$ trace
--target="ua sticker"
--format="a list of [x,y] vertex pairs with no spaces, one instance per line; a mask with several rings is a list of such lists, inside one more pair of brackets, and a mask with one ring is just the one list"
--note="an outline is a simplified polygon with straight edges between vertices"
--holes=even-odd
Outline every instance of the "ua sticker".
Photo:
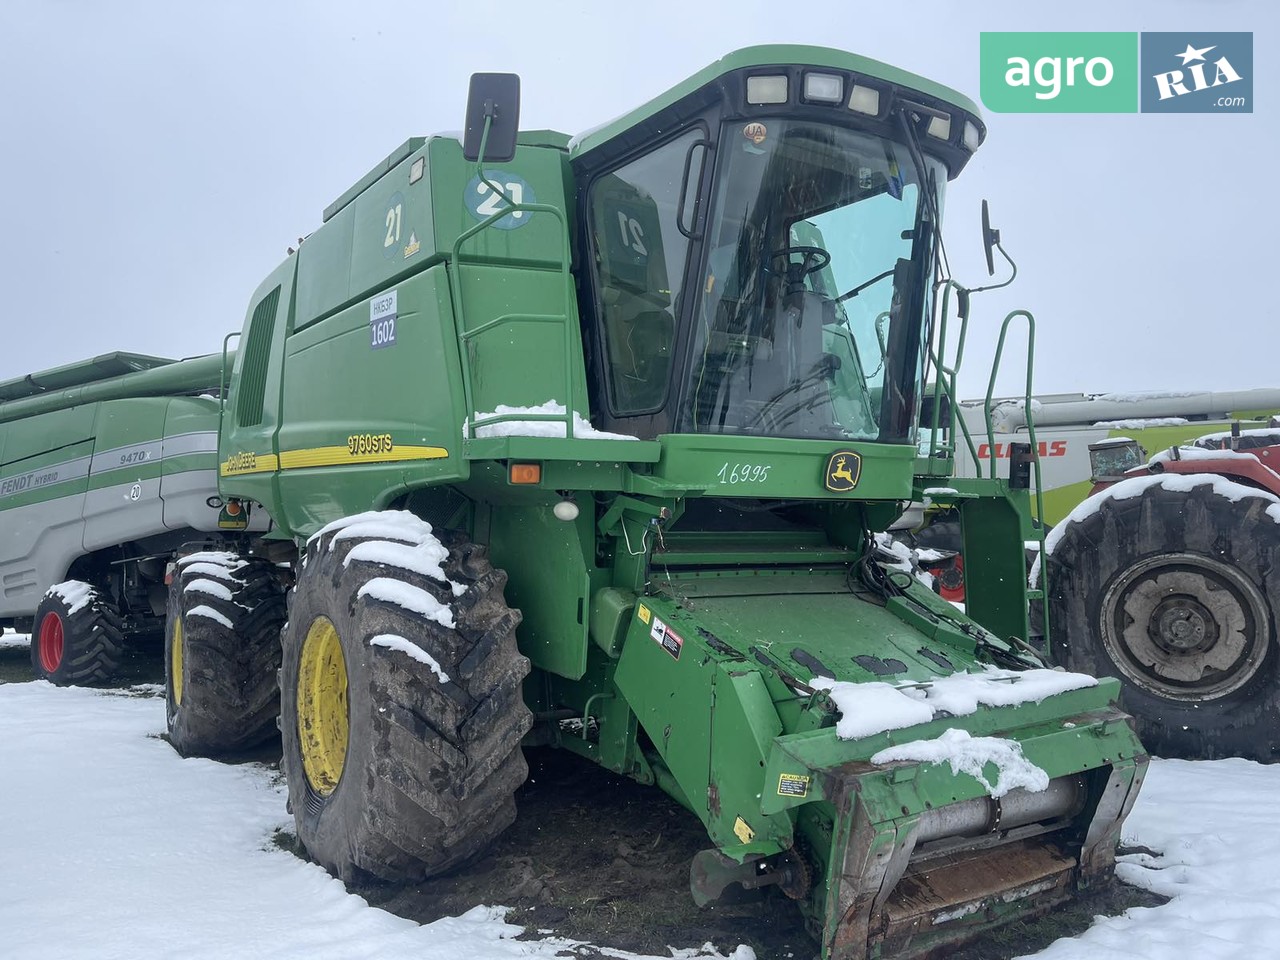
[[832,454],[827,463],[825,474],[825,486],[827,490],[834,492],[846,492],[855,488],[860,476],[861,462],[859,454],[852,451],[844,450]]

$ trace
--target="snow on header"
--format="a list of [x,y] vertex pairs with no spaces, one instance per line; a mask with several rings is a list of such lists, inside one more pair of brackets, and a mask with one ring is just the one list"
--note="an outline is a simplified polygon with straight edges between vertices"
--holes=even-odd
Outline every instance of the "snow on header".
[[[478,427],[475,432],[477,438],[486,438],[516,436],[560,438],[566,438],[565,422],[547,421],[525,421],[515,420],[490,424]],[[513,406],[499,404],[494,412],[474,413],[474,418],[478,421],[497,416],[524,415],[565,415],[566,409],[564,404],[551,400],[537,406]],[[597,430],[575,410],[573,414],[573,435],[575,439],[637,440],[637,437]],[[468,421],[464,421],[464,437],[467,431]]]
[[1051,530],[1045,541],[1046,553],[1052,554],[1070,525],[1084,521],[1098,511],[1107,500],[1121,500],[1139,497],[1150,487],[1159,486],[1174,492],[1188,492],[1200,486],[1211,485],[1213,493],[1235,503],[1247,497],[1258,497],[1271,502],[1265,513],[1274,521],[1280,524],[1280,499],[1271,493],[1217,476],[1205,474],[1162,474],[1128,478],[1081,502],[1057,525]]
[[[1049,778],[1046,772],[1026,759],[1019,742],[997,737],[973,737],[964,730],[952,728],[933,740],[919,740],[882,750],[871,757],[871,763],[881,764],[897,761],[948,763],[955,774],[966,773],[978,780],[993,798],[1000,798],[1019,786],[1029,792],[1040,792],[1048,788]],[[996,783],[992,784],[985,776],[984,769],[988,763],[994,764],[998,772]]]
[[959,673],[918,684],[893,685],[881,682],[853,683],[817,677],[809,682],[811,687],[828,691],[840,714],[836,730],[840,739],[857,739],[930,721],[940,713],[963,717],[975,713],[980,706],[1008,706],[1028,702],[1040,702],[1050,696],[1097,685],[1097,679],[1082,674],[1046,669],[1016,671],[987,667],[979,673]]
[[97,592],[93,586],[85,582],[74,580],[68,580],[50,587],[45,595],[55,595],[62,599],[68,607],[67,616],[73,615],[83,608],[96,596]]

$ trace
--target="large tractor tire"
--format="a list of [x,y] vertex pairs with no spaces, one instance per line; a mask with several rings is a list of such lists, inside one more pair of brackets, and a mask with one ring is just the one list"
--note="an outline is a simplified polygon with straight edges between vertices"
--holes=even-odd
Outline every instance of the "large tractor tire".
[[1136,718],[1140,737],[1152,754],[1202,760],[1237,756],[1266,762],[1280,759],[1280,722],[1275,611],[1280,610],[1280,524],[1267,511],[1275,512],[1275,500],[1236,483],[1217,493],[1224,481],[1207,481],[1186,489],[1168,489],[1156,483],[1125,499],[1105,498],[1090,516],[1065,524],[1048,558],[1051,637],[1055,659],[1076,671],[1122,679],[1121,705]]
[[279,704],[277,672],[280,665],[280,634],[285,612],[284,592],[273,565],[263,560],[219,552],[203,552],[180,558],[169,587],[165,651],[168,739],[183,756],[225,756],[240,753],[275,735]]
[[123,653],[121,621],[117,611],[92,585],[78,581],[67,581],[50,589],[41,600],[34,617],[30,650],[33,669],[37,676],[60,686],[102,684],[108,682],[117,672]]
[[491,567],[483,548],[457,538],[446,548],[432,535],[430,526],[409,513],[369,513],[327,528],[310,540],[290,605],[281,676],[283,763],[299,838],[311,857],[345,882],[376,879],[405,883],[443,872],[482,852],[515,818],[514,793],[528,774],[520,743],[533,722],[521,691],[530,664],[516,649],[514,631],[521,617],[502,600],[506,574]]

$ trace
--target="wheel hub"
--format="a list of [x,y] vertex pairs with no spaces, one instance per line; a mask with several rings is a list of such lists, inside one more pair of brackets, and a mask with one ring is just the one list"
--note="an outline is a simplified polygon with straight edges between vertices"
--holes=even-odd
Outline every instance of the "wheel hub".
[[1161,602],[1151,616],[1149,631],[1152,641],[1166,651],[1176,654],[1190,654],[1211,649],[1217,639],[1217,625],[1211,612],[1192,597],[1176,595]]
[[1114,663],[1131,683],[1161,696],[1192,701],[1217,699],[1239,689],[1257,673],[1265,657],[1269,628],[1266,602],[1256,585],[1237,570],[1211,558],[1186,553],[1150,557],[1127,568],[1107,589],[1102,602],[1102,640]]
[[53,611],[45,615],[41,622],[38,639],[39,649],[39,656],[42,668],[48,673],[54,673],[61,664],[64,648],[64,630],[61,616]]
[[331,795],[341,779],[347,750],[349,727],[348,704],[348,677],[339,635],[333,623],[326,617],[317,617],[309,628],[300,653],[297,698],[297,726],[305,776],[312,791],[323,798]]
[[181,617],[175,617],[170,644],[170,680],[174,704],[179,706],[182,702],[184,677],[183,670],[183,626]]

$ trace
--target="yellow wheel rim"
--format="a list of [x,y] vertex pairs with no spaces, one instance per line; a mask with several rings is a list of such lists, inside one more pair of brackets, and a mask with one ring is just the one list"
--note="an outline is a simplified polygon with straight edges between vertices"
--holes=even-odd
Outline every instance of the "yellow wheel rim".
[[348,680],[345,662],[337,630],[329,619],[318,616],[308,629],[301,651],[297,695],[297,721],[304,771],[311,789],[320,796],[327,797],[335,790],[342,775],[348,743]]
[[184,646],[182,621],[180,617],[174,620],[171,638],[170,676],[174,705],[181,705],[183,692],[183,652]]

